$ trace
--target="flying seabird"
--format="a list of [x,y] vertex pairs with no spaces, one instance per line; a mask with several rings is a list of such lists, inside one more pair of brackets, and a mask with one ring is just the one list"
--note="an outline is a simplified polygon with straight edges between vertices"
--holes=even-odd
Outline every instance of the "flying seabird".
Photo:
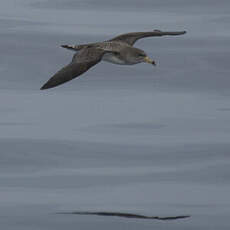
[[150,32],[135,32],[123,34],[109,40],[101,42],[77,45],[62,45],[62,47],[72,50],[76,52],[73,57],[71,62],[66,66],[60,70],[44,84],[41,88],[42,90],[58,86],[79,76],[85,72],[90,68],[100,62],[101,60],[113,63],[113,64],[128,65],[132,65],[144,62],[156,65],[155,61],[150,59],[143,50],[133,47],[134,43],[139,39],[147,37],[161,36],[170,35],[174,36],[178,35],[182,35],[186,33],[186,31],[168,32],[164,32],[159,30],[155,30]]

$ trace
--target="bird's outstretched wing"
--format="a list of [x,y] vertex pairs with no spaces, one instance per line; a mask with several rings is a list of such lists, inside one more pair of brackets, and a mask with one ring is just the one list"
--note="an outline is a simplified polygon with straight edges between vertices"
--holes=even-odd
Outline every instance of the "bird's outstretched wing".
[[59,85],[71,80],[79,76],[85,72],[90,68],[95,65],[99,62],[101,61],[102,57],[105,52],[104,50],[93,47],[91,48],[85,48],[80,51],[74,55],[72,60],[71,63],[66,66],[60,70],[44,84],[41,88],[41,90],[42,90],[58,86]]
[[137,40],[142,38],[155,36],[159,36],[172,35],[170,36],[182,35],[186,33],[186,31],[181,31],[169,32],[157,30],[153,30],[155,31],[147,32],[137,32],[122,34],[110,40],[111,41],[121,41],[126,43],[132,46]]

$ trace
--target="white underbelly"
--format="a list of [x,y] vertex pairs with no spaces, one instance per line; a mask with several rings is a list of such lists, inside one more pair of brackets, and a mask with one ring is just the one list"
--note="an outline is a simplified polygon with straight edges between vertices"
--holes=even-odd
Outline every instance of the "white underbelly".
[[102,59],[104,61],[109,62],[114,64],[127,65],[127,63],[123,62],[125,61],[121,59],[117,57],[117,56],[110,53],[106,53],[106,55],[105,53]]

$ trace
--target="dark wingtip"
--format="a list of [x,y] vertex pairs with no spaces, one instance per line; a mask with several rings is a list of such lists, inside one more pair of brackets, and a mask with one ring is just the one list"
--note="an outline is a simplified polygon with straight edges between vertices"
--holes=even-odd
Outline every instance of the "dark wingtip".
[[44,90],[50,88],[45,85],[47,84],[43,85],[40,89],[40,90]]
[[186,31],[182,31],[168,32],[166,30],[166,32],[156,29],[155,28],[154,32],[165,33],[167,36],[167,34],[170,35],[182,35],[188,33]]
[[180,35],[186,34],[186,31],[176,31],[174,32],[169,32],[167,33],[166,31],[166,34],[171,35],[177,35],[175,36]]
[[62,48],[68,48],[68,45],[61,45]]
[[40,89],[40,90],[44,90],[55,87],[56,86],[51,83],[53,82],[49,80],[49,81],[44,84]]
[[174,35],[182,35],[188,33],[185,31],[179,31],[174,33],[176,34]]

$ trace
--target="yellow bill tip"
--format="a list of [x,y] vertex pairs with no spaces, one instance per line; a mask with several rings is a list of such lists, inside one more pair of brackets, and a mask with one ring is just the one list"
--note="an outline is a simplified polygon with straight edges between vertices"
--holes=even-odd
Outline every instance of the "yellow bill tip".
[[156,65],[156,62],[148,57],[147,55],[144,59],[144,62],[149,63],[153,65]]

